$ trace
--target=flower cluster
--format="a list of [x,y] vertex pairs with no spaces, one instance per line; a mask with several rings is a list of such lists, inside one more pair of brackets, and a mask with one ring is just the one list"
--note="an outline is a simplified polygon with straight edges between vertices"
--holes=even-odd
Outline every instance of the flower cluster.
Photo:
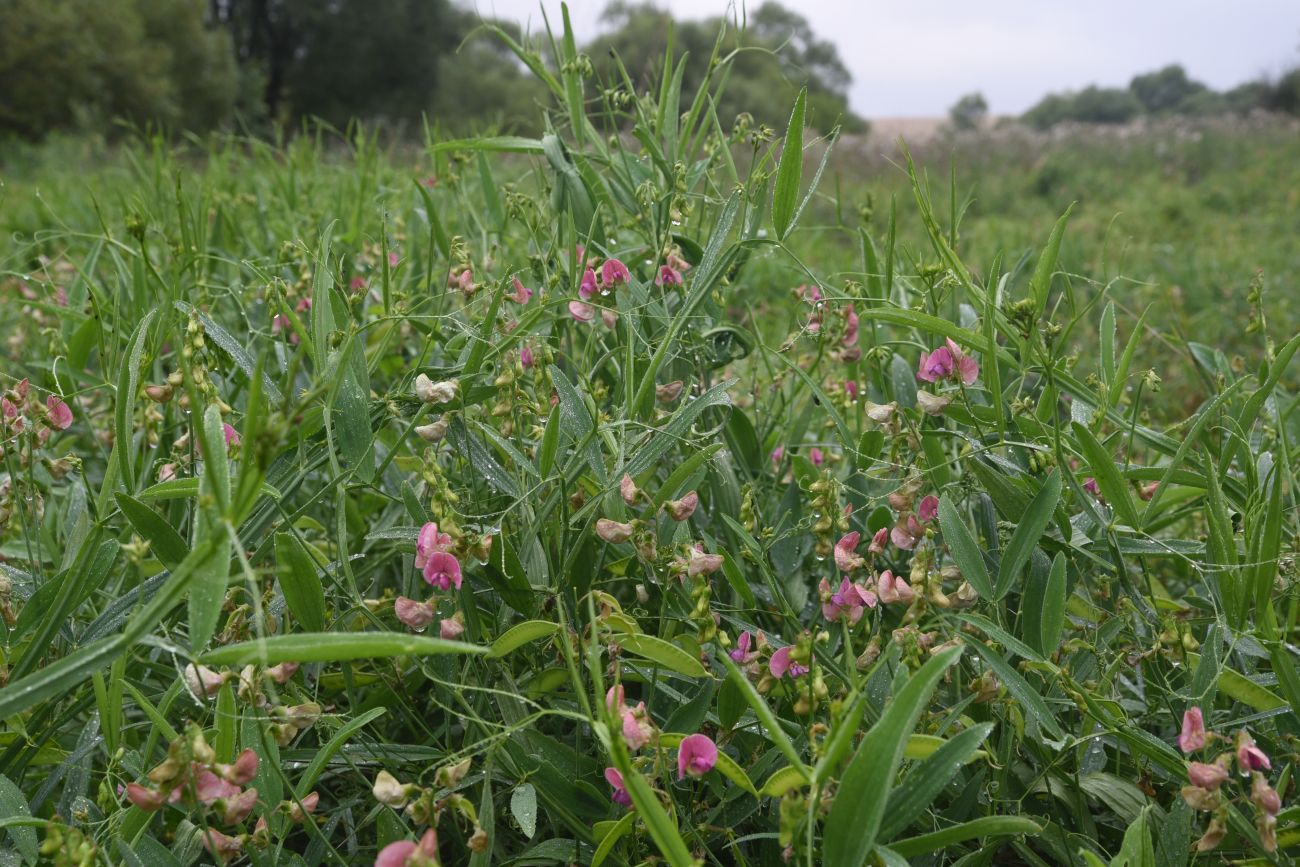
[[[1263,772],[1271,769],[1271,759],[1256,743],[1245,729],[1236,733],[1232,749],[1221,753],[1210,762],[1195,760],[1189,762],[1187,771],[1190,784],[1182,789],[1182,797],[1194,810],[1211,813],[1209,823],[1196,848],[1203,852],[1215,849],[1227,834],[1232,795],[1225,795],[1224,785],[1230,778],[1234,763],[1240,776],[1250,779],[1249,794],[1241,798],[1254,806],[1256,813],[1256,827],[1262,847],[1270,853],[1277,849],[1277,817],[1283,807],[1280,795],[1269,783]],[[1206,729],[1202,709],[1194,706],[1184,712],[1182,727],[1177,739],[1178,746],[1186,755],[1200,752],[1216,741],[1229,741],[1227,737]]]
[[[416,824],[429,826],[418,840],[401,840],[390,843],[380,850],[374,863],[376,867],[437,867],[442,863],[439,859],[437,829],[444,814],[450,812],[472,828],[467,840],[470,850],[476,854],[486,852],[490,843],[487,832],[479,825],[474,805],[458,789],[471,768],[471,760],[467,758],[441,767],[436,772],[433,786],[423,787],[413,783],[403,783],[386,770],[378,771],[372,787],[372,796],[382,805],[402,812]],[[440,790],[448,793],[438,798]]]

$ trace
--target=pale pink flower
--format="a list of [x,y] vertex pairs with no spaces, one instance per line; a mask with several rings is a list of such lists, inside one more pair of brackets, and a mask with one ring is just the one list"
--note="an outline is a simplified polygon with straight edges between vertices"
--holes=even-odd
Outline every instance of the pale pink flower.
[[224,864],[239,856],[242,851],[243,845],[242,840],[238,837],[233,837],[222,833],[211,828],[205,828],[203,832],[203,843],[212,856]]
[[1269,785],[1262,774],[1255,772],[1253,775],[1251,791],[1251,800],[1261,811],[1270,816],[1275,816],[1280,812],[1282,805],[1278,792]]
[[283,684],[287,682],[300,667],[300,663],[288,661],[270,667],[266,670],[266,674],[274,681],[279,684]]
[[938,515],[939,499],[933,495],[928,495],[920,501],[918,508],[918,517],[921,523],[928,523],[934,520]]
[[125,796],[133,805],[146,812],[154,812],[162,808],[165,802],[163,793],[147,788],[139,784],[133,782],[126,785]]
[[257,753],[250,748],[245,748],[237,757],[233,764],[219,767],[225,777],[232,783],[238,785],[245,785],[255,778],[259,765],[259,759]]
[[435,615],[434,606],[428,602],[421,602],[399,595],[394,604],[394,611],[397,618],[402,624],[415,631],[422,631],[428,627]]
[[433,828],[429,828],[422,836],[418,844],[407,839],[388,844],[378,854],[373,867],[430,867],[437,862],[438,848],[436,833]]
[[622,733],[629,750],[634,752],[642,748],[653,737],[654,729],[643,701],[634,708],[625,708],[622,713]]
[[933,416],[940,416],[953,399],[948,396],[940,396],[924,390],[919,390],[916,396],[917,405],[925,414]]
[[847,347],[856,345],[859,338],[859,318],[852,305],[846,305],[841,309],[845,320],[845,331],[841,341],[842,345]]
[[699,499],[696,491],[690,491],[679,500],[670,500],[665,503],[665,508],[673,520],[680,522],[688,520],[697,508]]
[[709,554],[704,552],[701,545],[697,544],[689,553],[687,574],[692,577],[711,574],[722,566],[724,559],[721,554]]
[[[194,784],[193,796],[201,803],[208,805],[217,800],[229,800],[240,794],[239,788],[218,776],[209,769],[203,768],[198,771]],[[179,788],[173,791],[173,798],[178,801],[181,796],[190,794]]]
[[258,793],[256,788],[249,788],[223,801],[222,820],[224,824],[236,824],[245,820],[256,805]]
[[879,575],[877,590],[879,600],[887,604],[898,603],[909,604],[915,599],[915,592],[903,578],[895,575],[890,570],[886,570]]
[[514,291],[510,298],[516,303],[522,305],[527,304],[530,300],[533,294],[533,290],[525,286],[517,276],[513,278],[513,287]]
[[602,321],[606,328],[611,329],[615,328],[618,318],[617,312],[609,308],[600,308],[600,313]]
[[46,404],[50,426],[58,430],[65,430],[72,424],[73,418],[72,411],[62,399],[54,395],[48,395]]
[[612,544],[620,544],[627,541],[631,538],[634,529],[632,523],[621,523],[601,517],[596,524],[596,534],[603,540]]
[[978,377],[979,371],[979,366],[975,359],[965,353],[957,343],[950,338],[946,338],[946,346],[956,366],[955,377],[961,380],[964,385],[972,385]]
[[1203,748],[1207,742],[1207,734],[1204,724],[1202,711],[1199,707],[1193,706],[1184,713],[1181,732],[1177,740],[1180,749],[1185,753],[1191,753]]
[[908,513],[900,517],[890,532],[890,538],[895,546],[903,550],[913,550],[918,542],[924,535],[924,529],[913,514]]
[[631,278],[628,268],[618,259],[611,258],[604,261],[601,267],[601,281],[603,286],[607,288],[613,288],[623,283],[629,282]]
[[160,466],[157,476],[158,482],[165,482],[177,478],[177,465],[174,463],[167,463]]
[[624,779],[617,769],[609,767],[604,770],[604,777],[613,790],[611,797],[613,802],[627,808],[632,808],[632,801],[625,787]]
[[775,678],[779,679],[788,673],[791,678],[797,678],[807,673],[809,669],[791,658],[794,649],[793,645],[787,645],[774,652],[769,662],[769,672]]
[[625,474],[620,483],[620,495],[626,504],[630,506],[635,505],[641,497],[642,493],[630,475]]
[[850,572],[865,565],[863,558],[856,554],[856,550],[861,538],[859,531],[853,531],[843,536],[836,544],[834,548],[834,558],[837,568],[842,572]]
[[223,432],[225,443],[228,447],[236,447],[240,445],[242,440],[236,429],[228,423],[223,423]]
[[445,618],[440,620],[440,637],[444,640],[458,640],[463,633],[465,628],[462,622],[458,619],[454,617],[452,618]]
[[458,560],[450,553],[443,551],[435,551],[429,558],[423,570],[423,574],[427,583],[436,588],[446,591],[453,586],[457,589],[461,588],[462,580],[461,567]]
[[1193,785],[1205,790],[1211,791],[1216,789],[1229,778],[1228,771],[1219,763],[1212,763],[1190,762],[1188,768],[1189,779]]
[[570,301],[568,305],[568,309],[572,318],[576,321],[586,323],[593,321],[596,315],[596,308],[589,304],[579,301]]
[[301,802],[292,802],[290,805],[290,818],[295,824],[300,824],[306,821],[308,816],[314,813],[319,805],[320,797],[318,792],[314,791],[299,800]]
[[708,773],[716,764],[718,753],[715,743],[705,735],[696,733],[685,737],[679,745],[678,756],[678,779],[682,778],[688,774],[698,777]]

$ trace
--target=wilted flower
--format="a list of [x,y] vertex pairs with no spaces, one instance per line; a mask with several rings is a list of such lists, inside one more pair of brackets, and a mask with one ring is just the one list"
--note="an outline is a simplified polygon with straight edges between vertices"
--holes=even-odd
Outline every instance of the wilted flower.
[[897,403],[892,401],[885,404],[877,404],[867,400],[864,405],[866,416],[875,422],[882,423],[889,421],[897,410]]
[[1216,790],[1229,776],[1227,769],[1219,762],[1212,763],[1190,762],[1188,768],[1189,779],[1194,786],[1207,790]]
[[901,516],[890,532],[890,539],[897,548],[904,550],[913,550],[920,539],[924,536],[925,530],[914,514],[908,513]]
[[692,577],[710,574],[714,572],[722,566],[724,559],[721,554],[709,554],[704,552],[702,546],[698,544],[690,550],[688,563],[687,574]]
[[621,523],[601,517],[596,524],[596,532],[599,538],[611,544],[620,544],[627,541],[631,538],[634,528],[631,523]]
[[662,403],[670,403],[678,397],[683,389],[684,383],[680,379],[664,384],[656,386],[656,399]]
[[244,821],[256,805],[258,793],[256,788],[250,788],[222,802],[222,821],[226,824],[236,824]]
[[1185,753],[1191,753],[1203,748],[1207,742],[1207,734],[1204,724],[1202,711],[1199,707],[1193,706],[1184,713],[1181,732],[1177,739],[1180,749]]
[[451,618],[445,618],[440,620],[440,637],[444,640],[457,640],[464,632],[465,628],[459,614]]
[[632,801],[625,787],[624,781],[622,776],[617,769],[611,767],[607,767],[604,772],[605,778],[613,790],[611,797],[613,802],[627,808],[632,808]]
[[670,500],[665,503],[665,508],[674,521],[687,521],[697,508],[699,499],[696,491],[690,491],[679,500]]
[[146,812],[154,812],[161,809],[166,799],[163,793],[148,788],[133,782],[128,784],[125,789],[125,797],[136,807]]
[[630,475],[625,474],[620,483],[620,495],[627,505],[632,506],[636,504],[642,497],[642,493]]
[[699,777],[707,773],[716,765],[718,751],[716,745],[710,738],[705,735],[697,733],[685,737],[679,745],[678,754],[678,779],[682,778],[688,774]]
[[203,836],[203,843],[212,856],[224,864],[236,857],[242,852],[243,844],[241,839],[224,834],[211,828],[207,828],[202,830]]
[[635,708],[623,708],[621,716],[622,732],[625,741],[629,749],[634,752],[640,749],[654,737],[654,727],[644,703],[640,702]]
[[423,441],[432,443],[441,441],[445,437],[449,424],[448,417],[444,416],[430,423],[413,428],[415,432]]
[[923,390],[919,390],[916,396],[917,406],[925,413],[929,415],[936,416],[941,414],[951,402],[951,398],[946,396],[939,396]]
[[596,315],[596,308],[589,304],[579,301],[570,301],[568,307],[571,317],[576,321],[586,323],[593,321]]
[[184,670],[184,681],[189,692],[197,699],[201,700],[206,697],[211,697],[215,695],[225,681],[226,676],[208,667],[193,663],[186,666]]
[[1270,786],[1262,774],[1254,772],[1252,776],[1251,801],[1262,811],[1271,816],[1275,816],[1280,812],[1282,804],[1278,792]]
[[436,403],[447,403],[454,400],[459,390],[459,383],[455,380],[446,380],[433,383],[426,374],[419,374],[416,379],[414,388],[417,396],[422,402],[431,404]]
[[533,294],[533,290],[525,286],[516,275],[513,279],[513,294],[509,297],[516,303],[522,305],[528,303]]
[[385,770],[380,770],[376,776],[372,789],[372,794],[379,802],[391,807],[400,809],[406,802],[409,797],[411,787],[407,784],[403,784]]
[[422,631],[428,627],[435,615],[434,606],[429,602],[421,602],[399,595],[394,604],[394,611],[397,618],[402,624],[415,631]]

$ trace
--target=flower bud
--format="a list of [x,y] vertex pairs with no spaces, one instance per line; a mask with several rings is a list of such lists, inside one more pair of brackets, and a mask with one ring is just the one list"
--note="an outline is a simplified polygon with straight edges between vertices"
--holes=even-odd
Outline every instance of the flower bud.
[[445,437],[449,422],[448,417],[445,415],[440,418],[428,424],[418,426],[414,428],[415,433],[423,440],[430,443],[435,443],[440,441]]
[[665,503],[665,508],[673,520],[680,522],[688,520],[697,508],[699,499],[696,491],[690,491],[679,500],[670,500]]
[[372,793],[379,802],[391,807],[398,809],[405,805],[410,795],[411,785],[403,784],[385,770],[381,770],[376,777],[372,789]]

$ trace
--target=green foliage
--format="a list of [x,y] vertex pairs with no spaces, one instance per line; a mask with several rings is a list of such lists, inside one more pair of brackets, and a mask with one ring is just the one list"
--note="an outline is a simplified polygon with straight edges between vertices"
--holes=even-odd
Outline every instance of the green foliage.
[[988,105],[983,95],[977,91],[961,97],[949,110],[949,120],[955,130],[970,130],[977,129],[982,125],[988,114]]

